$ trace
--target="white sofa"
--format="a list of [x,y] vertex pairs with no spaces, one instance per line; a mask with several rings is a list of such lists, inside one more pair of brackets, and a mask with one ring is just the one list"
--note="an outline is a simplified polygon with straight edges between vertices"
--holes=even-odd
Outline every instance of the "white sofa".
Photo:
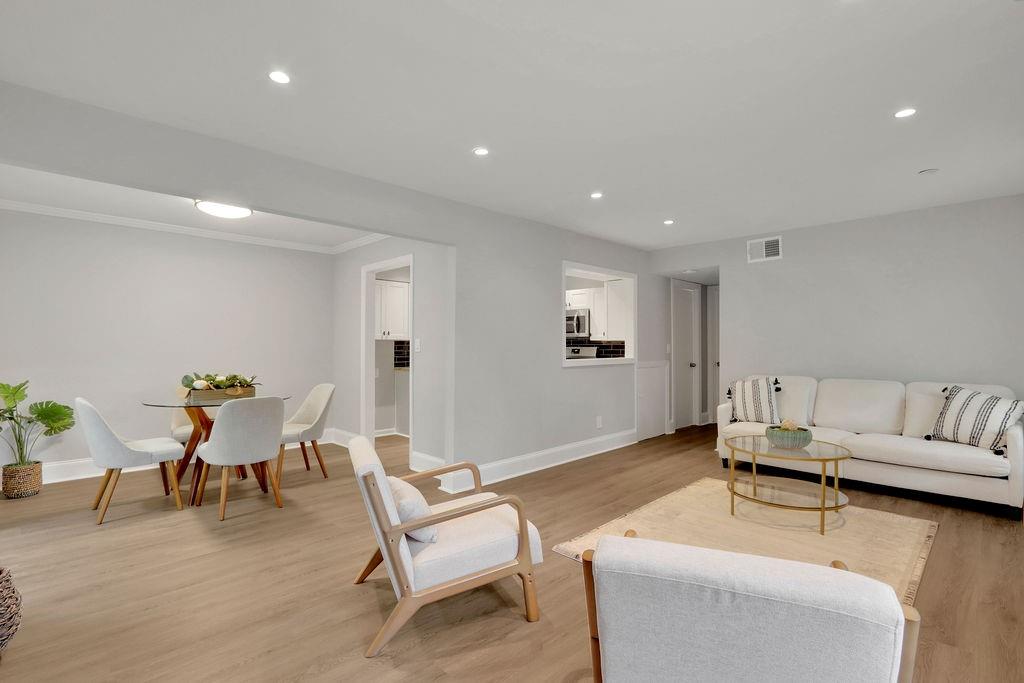
[[[852,451],[853,457],[840,464],[840,478],[996,503],[1020,509],[1024,504],[1024,432],[1019,422],[1009,429],[1006,436],[1007,446],[1003,457],[985,449],[956,443],[923,439],[931,431],[944,401],[943,388],[955,384],[1008,398],[1017,398],[1008,387],[947,382],[916,382],[905,385],[895,381],[839,379],[816,379],[811,377],[779,375],[782,391],[776,393],[780,415],[810,428],[815,439],[843,445]],[[725,462],[730,454],[723,440],[732,436],[763,434],[766,424],[732,421],[732,404],[728,402],[718,406],[718,453]],[[764,460],[764,464],[820,474],[820,468],[812,463]],[[737,452],[737,461],[749,460],[749,456]]]

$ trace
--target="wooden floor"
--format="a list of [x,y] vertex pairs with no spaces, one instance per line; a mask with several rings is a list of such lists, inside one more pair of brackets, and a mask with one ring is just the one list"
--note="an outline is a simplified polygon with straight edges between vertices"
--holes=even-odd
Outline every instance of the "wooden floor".
[[[553,553],[550,547],[704,476],[725,477],[713,450],[714,427],[692,429],[487,487],[521,496],[544,541],[545,561],[536,571],[542,621],[532,624],[524,621],[521,585],[513,578],[423,608],[376,660],[361,655],[396,601],[382,567],[362,587],[351,583],[375,547],[344,448],[324,447],[331,479],[305,470],[298,452],[290,451],[283,480],[284,509],[277,509],[252,481],[232,482],[227,521],[218,523],[216,504],[176,512],[171,498],[163,496],[156,470],[123,475],[105,524],[97,528],[90,505],[98,479],[48,485],[40,496],[22,501],[0,501],[0,564],[11,567],[25,601],[23,626],[0,663],[0,681],[184,680],[193,681],[367,680],[580,681],[591,677],[580,565]],[[851,504],[937,520],[941,524],[916,602],[924,619],[917,673],[918,681],[1007,681],[1024,679],[1024,535],[1021,522],[961,509],[851,489]],[[407,473],[407,441],[400,437],[384,437],[377,445],[389,473]],[[206,501],[217,501],[219,477],[211,476]],[[446,497],[428,484],[422,488],[432,502]]]

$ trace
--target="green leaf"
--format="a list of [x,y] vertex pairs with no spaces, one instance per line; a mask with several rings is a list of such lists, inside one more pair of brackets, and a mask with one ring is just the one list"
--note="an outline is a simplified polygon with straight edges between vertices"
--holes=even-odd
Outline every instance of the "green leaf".
[[191,389],[195,380],[194,375],[187,374],[182,377],[181,382],[182,386]]
[[52,401],[41,401],[29,405],[29,414],[37,421],[45,427],[44,436],[52,436],[65,431],[73,427],[75,423],[73,411],[69,406]]
[[27,391],[28,379],[16,385],[12,385],[0,383],[0,399],[3,400],[6,407],[11,409],[16,408],[17,404],[22,401],[27,397]]

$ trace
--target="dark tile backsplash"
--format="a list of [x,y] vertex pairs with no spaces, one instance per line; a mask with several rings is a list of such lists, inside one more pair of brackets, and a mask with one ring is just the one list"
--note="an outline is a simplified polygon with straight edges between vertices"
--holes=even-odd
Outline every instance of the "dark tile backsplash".
[[406,340],[394,340],[394,367],[399,368],[406,368],[410,367],[410,341]]
[[625,344],[624,340],[619,340],[599,341],[597,340],[566,338],[566,347],[597,347],[597,358],[620,358],[625,357]]

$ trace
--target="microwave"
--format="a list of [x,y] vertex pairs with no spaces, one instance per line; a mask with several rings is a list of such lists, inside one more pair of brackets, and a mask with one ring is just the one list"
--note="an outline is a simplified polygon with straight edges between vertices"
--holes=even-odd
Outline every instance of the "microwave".
[[565,334],[566,338],[590,338],[590,313],[589,309],[567,309],[565,312]]

